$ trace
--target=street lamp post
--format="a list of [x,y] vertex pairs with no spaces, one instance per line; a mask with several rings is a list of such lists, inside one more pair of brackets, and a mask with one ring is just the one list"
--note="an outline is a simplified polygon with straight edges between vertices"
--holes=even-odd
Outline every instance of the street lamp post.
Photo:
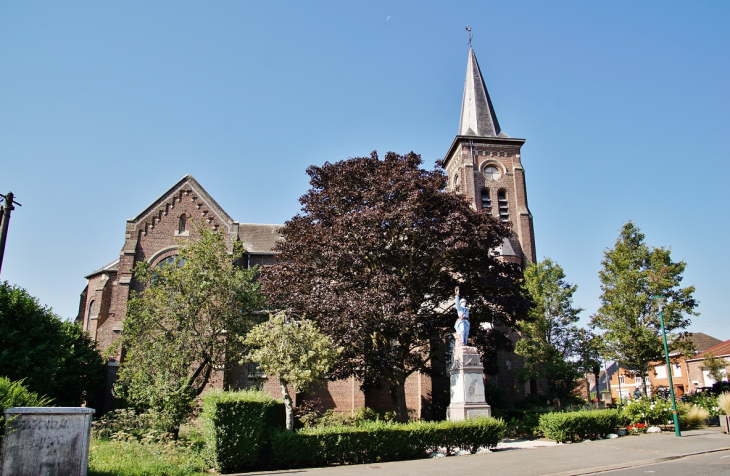
[[674,391],[673,385],[672,372],[669,356],[668,349],[665,327],[663,316],[663,311],[664,303],[666,298],[663,296],[655,296],[654,299],[658,307],[662,333],[666,362],[673,411],[673,419],[676,436],[680,437],[681,435]]

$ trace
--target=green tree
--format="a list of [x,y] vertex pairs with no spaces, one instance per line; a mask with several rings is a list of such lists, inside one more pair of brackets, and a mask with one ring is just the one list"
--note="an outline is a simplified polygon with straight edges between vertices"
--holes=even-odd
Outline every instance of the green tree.
[[[588,374],[593,373],[596,384],[596,397],[600,399],[600,383],[601,357],[603,349],[602,336],[594,334],[588,329],[580,328],[575,337],[575,344],[576,370],[587,378]],[[588,387],[587,392],[588,401],[591,401],[590,390]]]
[[103,361],[92,339],[75,324],[63,321],[47,306],[43,306],[23,288],[3,282],[0,286],[0,375],[15,381],[22,381],[29,391],[49,397],[53,404],[61,406],[77,406],[85,402],[88,406],[93,407],[102,382]]
[[200,225],[198,229],[199,239],[183,244],[173,262],[164,262],[154,268],[143,262],[135,268],[135,277],[145,288],[133,294],[129,301],[121,339],[123,354],[115,392],[139,410],[149,410],[156,416],[161,428],[176,435],[180,426],[192,412],[196,398],[205,388],[215,367],[225,365],[227,348],[253,325],[253,311],[261,307],[262,301],[255,278],[258,269],[247,269],[233,264],[245,253],[242,244],[235,240],[230,253],[222,234]]
[[[414,153],[403,156],[389,152],[382,161],[374,152],[370,157],[360,157],[308,169],[311,188],[300,200],[303,211],[286,223],[281,232],[285,239],[277,244],[278,258],[276,265],[263,271],[263,289],[277,308],[286,310],[288,315],[312,319],[345,350],[331,374],[335,378],[358,377],[364,390],[381,385],[388,387],[396,417],[403,421],[408,419],[405,396],[405,380],[415,371],[431,372],[432,360],[443,357],[443,346],[435,345],[452,333],[456,314],[453,309],[445,309],[444,304],[453,302],[455,286],[460,285],[463,296],[470,302],[471,338],[483,353],[509,344],[509,339],[497,330],[489,331],[480,325],[484,322],[514,327],[516,320],[527,313],[530,302],[521,285],[522,275],[518,266],[502,262],[494,252],[511,233],[508,227],[470,207],[463,197],[446,191],[446,176],[440,168],[432,171],[422,170],[420,156]],[[493,361],[491,354],[484,361]]]
[[247,360],[257,363],[264,372],[278,378],[286,410],[286,426],[289,431],[294,430],[293,402],[288,389],[289,384],[295,392],[306,391],[312,383],[325,379],[343,349],[335,347],[332,339],[322,334],[314,322],[309,320],[289,320],[284,313],[276,313],[268,321],[254,327],[243,340],[244,344],[252,347],[247,356]]
[[680,287],[686,266],[684,261],[674,262],[669,249],[649,247],[644,241],[644,236],[632,222],[628,222],[622,228],[614,247],[604,251],[603,268],[599,273],[601,284],[601,306],[590,322],[593,327],[602,329],[608,357],[619,361],[644,381],[653,362],[662,360],[664,355],[659,314],[652,298],[659,295],[667,297],[663,313],[668,337],[670,353],[674,351],[686,351],[691,345],[684,330],[690,323],[689,315],[698,315],[694,310],[698,303],[693,296],[694,286]]
[[575,400],[574,392],[579,374],[574,363],[570,360],[576,349],[575,344],[578,331],[575,325],[582,310],[573,306],[572,297],[578,287],[567,282],[562,267],[548,258],[529,266],[525,269],[525,286],[531,297],[534,304],[528,315],[529,319],[519,322],[519,329],[523,338],[515,345],[515,351],[525,359],[522,379],[543,378],[547,386],[547,395],[549,399],[558,398],[565,403]]
[[727,363],[724,359],[716,357],[715,355],[709,352],[704,356],[702,363],[703,367],[709,370],[709,376],[716,382],[720,382],[726,378],[726,376],[723,371],[726,369]]

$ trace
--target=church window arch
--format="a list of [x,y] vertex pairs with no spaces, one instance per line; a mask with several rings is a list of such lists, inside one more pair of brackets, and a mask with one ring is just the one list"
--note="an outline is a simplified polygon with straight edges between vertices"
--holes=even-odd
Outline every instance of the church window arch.
[[458,174],[457,173],[454,177],[454,189],[457,193],[460,192],[460,178]]
[[491,196],[489,188],[483,188],[481,195],[481,199],[482,209],[488,216],[492,214],[491,207]]
[[89,305],[86,322],[86,330],[88,331],[90,328],[90,321],[92,316],[94,312],[95,302],[96,301],[92,300]]
[[185,213],[181,214],[179,218],[178,229],[178,234],[183,234],[186,230],[187,218]]
[[508,196],[506,190],[500,189],[498,192],[498,209],[500,220],[503,222],[509,222],[509,211]]

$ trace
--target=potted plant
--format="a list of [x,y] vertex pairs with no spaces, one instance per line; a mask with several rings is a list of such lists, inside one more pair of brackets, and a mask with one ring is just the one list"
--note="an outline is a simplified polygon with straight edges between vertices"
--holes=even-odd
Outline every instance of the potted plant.
[[723,414],[719,415],[720,425],[723,433],[729,434],[730,428],[730,392],[723,392],[718,398],[718,406]]

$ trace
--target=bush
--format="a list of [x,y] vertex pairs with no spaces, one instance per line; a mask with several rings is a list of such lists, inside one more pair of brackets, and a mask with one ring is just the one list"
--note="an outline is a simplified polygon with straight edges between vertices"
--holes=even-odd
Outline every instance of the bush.
[[[629,400],[623,405],[621,414],[624,421],[632,424],[639,423],[643,423],[647,425],[662,425],[673,424],[672,407],[671,401],[656,396],[651,398],[642,398],[634,400]],[[680,419],[687,410],[678,406],[679,415]]]
[[138,414],[131,407],[108,412],[98,419],[92,421],[91,436],[101,440],[109,440],[128,441],[135,440],[145,442],[164,442],[176,439],[172,433],[166,431],[160,426],[159,417],[150,411]]
[[724,392],[719,396],[717,400],[717,404],[724,415],[730,415],[730,392]]
[[507,423],[507,428],[506,435],[511,438],[517,438],[532,437],[539,434],[539,418],[542,413],[549,413],[549,410],[537,411],[520,411],[514,410],[506,412],[509,419]]
[[249,391],[226,392],[216,391],[206,394],[203,399],[203,411],[201,417],[203,421],[203,430],[206,446],[204,453],[207,463],[221,471],[230,472],[253,468],[266,461],[270,447],[270,432],[275,429],[283,429],[285,424],[285,412],[283,403],[277,401],[261,391],[247,390]]
[[43,306],[22,288],[2,282],[0,286],[0,374],[12,380],[24,379],[24,385],[32,392],[48,396],[56,406],[77,406],[86,401],[87,406],[94,407],[93,399],[97,396],[102,384],[103,361],[93,340],[80,327],[68,322],[63,322],[49,307]]
[[456,422],[426,422],[420,421],[403,424],[391,423],[381,421],[363,422],[358,426],[339,426],[308,428],[295,433],[287,432],[276,432],[272,438],[272,462],[280,468],[310,467],[337,464],[357,464],[422,458],[444,446],[450,452],[457,448],[473,452],[482,447],[495,447],[502,438],[506,427],[503,421],[491,418],[481,418]]
[[620,421],[619,410],[609,409],[604,410],[591,410],[561,413],[548,413],[540,416],[539,430],[543,433],[545,437],[561,443],[579,441],[585,439],[593,439],[614,432]]
[[51,400],[44,396],[40,396],[27,390],[23,385],[23,381],[12,381],[5,377],[0,377],[0,443],[4,435],[5,420],[3,416],[4,409],[18,407],[37,407],[48,406]]
[[709,411],[696,405],[681,404],[678,408],[685,407],[679,419],[681,428],[686,429],[690,429],[701,428],[707,426],[707,421],[710,415]]
[[705,409],[709,412],[710,416],[718,416],[720,412],[718,404],[718,396],[710,392],[699,392],[692,394],[686,394],[681,397],[681,401],[689,404],[693,404]]

